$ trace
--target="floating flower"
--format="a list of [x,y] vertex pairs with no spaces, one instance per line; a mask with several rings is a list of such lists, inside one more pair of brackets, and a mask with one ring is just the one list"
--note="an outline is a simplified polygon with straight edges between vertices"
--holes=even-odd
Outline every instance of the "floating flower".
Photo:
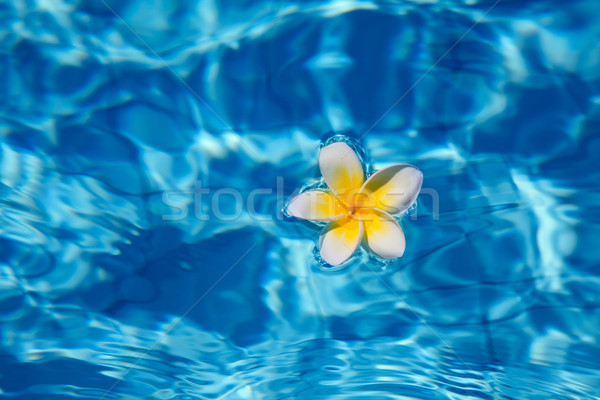
[[333,266],[340,265],[353,255],[361,244],[369,251],[384,259],[391,259],[403,256],[405,248],[405,237],[402,229],[394,217],[403,214],[415,201],[421,188],[423,177],[422,172],[412,165],[404,164],[393,165],[376,172],[366,180],[361,161],[353,150],[345,142],[336,142],[322,148],[319,155],[319,164],[320,170],[329,190],[313,190],[302,193],[292,199],[287,207],[288,215],[307,220],[328,222],[319,237],[318,246],[322,260]]

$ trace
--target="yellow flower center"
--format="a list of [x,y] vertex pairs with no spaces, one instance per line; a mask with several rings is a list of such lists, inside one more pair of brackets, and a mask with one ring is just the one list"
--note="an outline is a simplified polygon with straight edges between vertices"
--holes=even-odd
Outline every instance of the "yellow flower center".
[[370,191],[365,192],[351,191],[345,198],[344,206],[348,215],[352,217],[363,218],[367,214],[371,213],[370,209],[376,206],[376,200]]

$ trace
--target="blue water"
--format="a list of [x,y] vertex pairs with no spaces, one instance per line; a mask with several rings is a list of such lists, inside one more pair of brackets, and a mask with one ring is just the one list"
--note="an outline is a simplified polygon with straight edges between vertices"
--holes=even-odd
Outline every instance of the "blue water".
[[[473,399],[540,400],[600,399],[600,3],[596,0],[468,0],[279,2],[259,1],[5,0],[0,7],[0,397],[11,399],[372,399]],[[412,163],[424,172],[423,191],[416,208],[401,221],[408,243],[404,257],[386,265],[360,253],[340,271],[322,271],[313,253],[319,230],[281,216],[281,208],[290,195],[320,178],[317,163],[319,144],[333,133],[343,132],[359,144],[372,171],[397,163]]]

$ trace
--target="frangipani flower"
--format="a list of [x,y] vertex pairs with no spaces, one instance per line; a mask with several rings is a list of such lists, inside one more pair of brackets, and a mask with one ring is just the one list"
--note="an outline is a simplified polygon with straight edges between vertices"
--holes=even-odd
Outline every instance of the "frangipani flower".
[[404,164],[393,165],[375,173],[365,180],[365,176],[361,162],[356,154],[345,142],[335,142],[321,149],[319,156],[319,164],[320,170],[329,190],[313,190],[302,193],[292,199],[287,207],[287,212],[290,216],[313,221],[329,221],[320,235],[318,243],[319,252],[323,260],[333,266],[340,265],[353,255],[362,243],[366,249],[384,259],[391,259],[403,256],[405,248],[405,237],[402,229],[394,217],[403,214],[415,201],[421,188],[423,177],[422,172],[412,165]]

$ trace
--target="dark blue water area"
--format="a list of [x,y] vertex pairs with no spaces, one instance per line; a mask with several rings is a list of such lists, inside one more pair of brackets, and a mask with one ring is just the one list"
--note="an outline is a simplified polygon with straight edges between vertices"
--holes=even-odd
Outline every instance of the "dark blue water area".
[[[593,0],[306,1],[223,1],[10,0],[0,3],[0,396],[9,399],[373,399],[438,399],[551,400],[600,399],[600,2]],[[323,269],[314,253],[320,227],[282,215],[283,205],[300,189],[319,184],[318,154],[323,141],[341,132],[358,147],[370,172],[404,162],[423,170],[424,183],[416,205],[400,221],[408,243],[403,258],[385,263],[361,250],[339,270]]]

